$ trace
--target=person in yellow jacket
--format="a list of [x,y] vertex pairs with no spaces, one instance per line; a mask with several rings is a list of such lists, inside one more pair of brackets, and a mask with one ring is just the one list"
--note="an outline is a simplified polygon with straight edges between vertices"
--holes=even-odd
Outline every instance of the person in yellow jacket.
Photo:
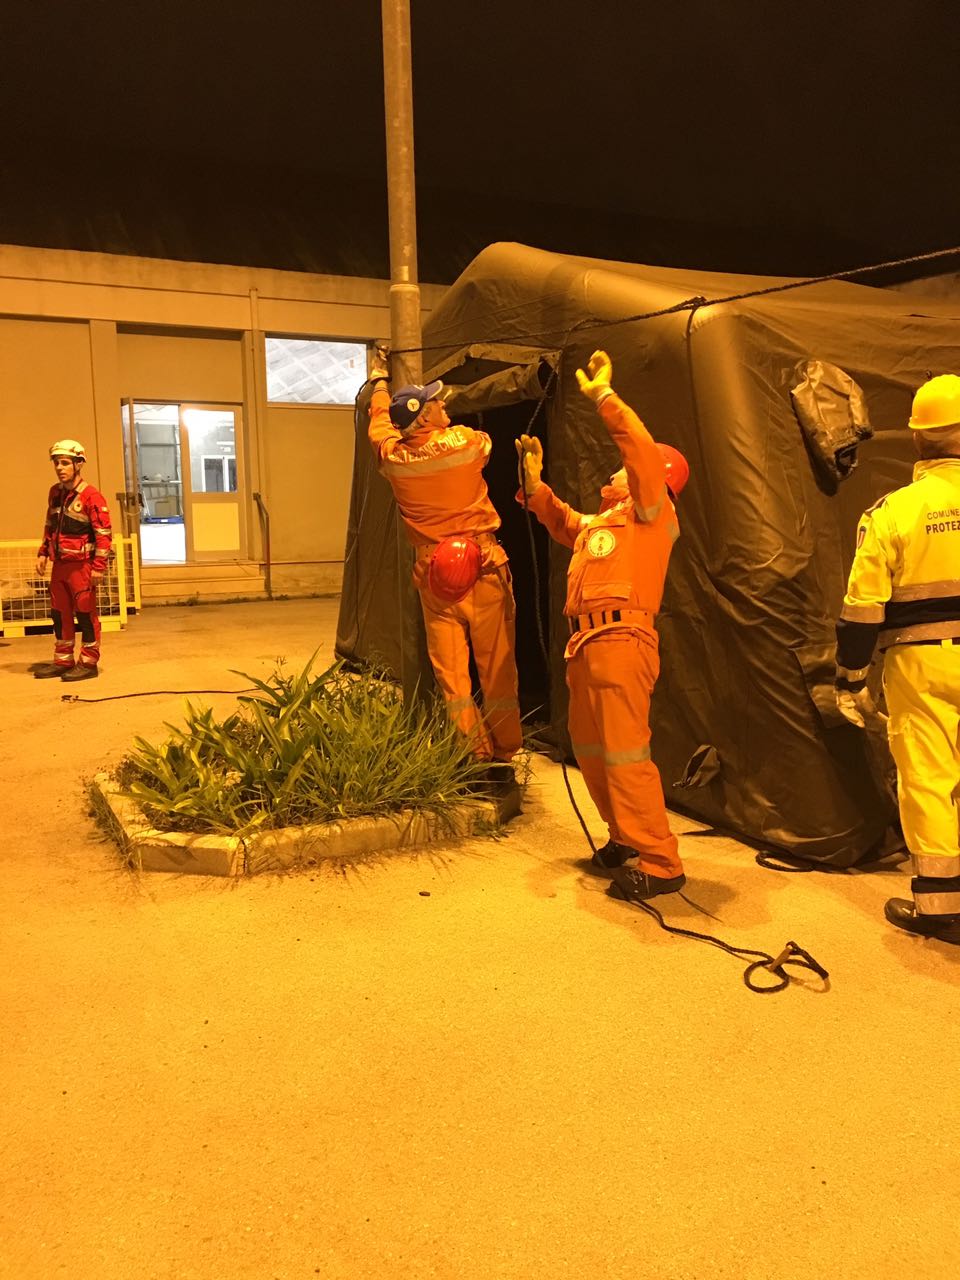
[[524,501],[555,540],[572,549],[564,610],[571,632],[565,651],[569,697],[568,723],[573,749],[591,797],[608,828],[609,840],[592,858],[593,869],[611,876],[610,895],[638,902],[680,890],[686,882],[675,836],[670,830],[659,773],[651,758],[650,703],[659,668],[659,642],[653,621],[660,607],[670,554],[679,531],[674,502],[690,474],[685,460],[677,450],[656,443],[636,413],[613,391],[611,358],[599,350],[576,376],[582,392],[593,401],[622,458],[623,466],[602,490],[600,513],[585,516],[561,501],[542,479],[542,445],[528,434],[516,441],[522,477],[518,501]]
[[[381,472],[391,484],[408,539],[416,550],[414,581],[420,595],[430,661],[450,719],[470,741],[478,758],[492,762],[492,778],[505,783],[514,777],[508,763],[522,746],[515,647],[515,607],[508,556],[495,535],[501,521],[489,497],[483,473],[491,452],[491,438],[484,432],[451,422],[444,403],[442,382],[402,387],[390,397],[386,370],[378,361],[373,373],[368,436]],[[459,599],[452,600],[434,573],[453,541],[455,555],[465,551],[473,556],[475,580]],[[469,665],[471,647],[483,696],[482,714],[473,697]],[[454,572],[463,568],[463,561],[454,559]]]
[[837,704],[843,716],[862,729],[866,716],[877,714],[866,683],[876,645],[883,653],[883,684],[888,713],[888,737],[897,769],[901,824],[913,865],[912,901],[896,898],[887,901],[884,914],[893,925],[914,933],[960,944],[960,838],[958,834],[958,789],[960,785],[960,375],[946,374],[929,379],[915,394],[909,423],[919,457],[911,483],[890,493],[864,513],[858,527],[856,551],[837,628]]

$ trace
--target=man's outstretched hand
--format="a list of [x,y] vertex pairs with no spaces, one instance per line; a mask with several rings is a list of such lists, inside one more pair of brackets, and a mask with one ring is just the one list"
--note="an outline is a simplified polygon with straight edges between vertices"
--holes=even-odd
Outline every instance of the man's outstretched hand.
[[520,485],[527,495],[531,494],[540,485],[543,462],[543,450],[541,441],[536,437],[523,434],[520,438],[515,440],[515,444],[518,456],[518,476]]
[[576,369],[576,376],[579,388],[583,394],[598,404],[612,392],[612,362],[606,352],[598,350],[589,359],[586,373],[581,369]]
[[372,385],[378,381],[390,379],[389,364],[389,349],[383,345],[377,344],[373,350],[370,362],[370,372],[368,380]]

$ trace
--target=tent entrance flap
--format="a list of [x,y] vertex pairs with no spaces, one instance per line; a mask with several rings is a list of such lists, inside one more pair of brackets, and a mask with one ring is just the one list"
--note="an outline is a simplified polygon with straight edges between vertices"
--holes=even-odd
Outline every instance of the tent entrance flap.
[[449,389],[446,404],[452,417],[492,410],[525,401],[539,401],[545,398],[551,386],[559,361],[560,351],[497,343],[476,343],[462,348],[433,366],[425,376],[425,382],[441,378]]

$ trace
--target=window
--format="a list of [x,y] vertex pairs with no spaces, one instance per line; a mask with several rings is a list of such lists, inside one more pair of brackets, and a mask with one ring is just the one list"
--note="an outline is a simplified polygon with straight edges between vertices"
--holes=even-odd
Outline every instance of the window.
[[266,337],[267,400],[274,403],[348,405],[353,403],[357,392],[367,376],[367,348],[365,344],[309,339],[272,337]]
[[228,493],[237,491],[235,422],[233,410],[205,409],[190,407],[183,410],[183,419],[189,438],[191,491],[195,493]]

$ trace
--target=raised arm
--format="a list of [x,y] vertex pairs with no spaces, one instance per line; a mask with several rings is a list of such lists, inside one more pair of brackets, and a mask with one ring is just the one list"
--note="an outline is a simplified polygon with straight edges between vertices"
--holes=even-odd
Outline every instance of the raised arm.
[[520,487],[516,496],[517,501],[528,506],[553,539],[566,546],[572,548],[586,519],[583,515],[558,498],[541,478],[542,468],[542,444],[535,436],[523,435],[515,441],[518,456]]
[[374,388],[369,410],[368,438],[380,464],[385,461],[402,438],[402,434],[389,417],[390,397],[386,381],[379,380],[374,383]]
[[576,375],[580,389],[596,406],[602,420],[620,452],[637,515],[641,521],[650,522],[657,517],[667,496],[665,461],[655,441],[639,417],[616,393],[611,386],[612,362],[605,352],[597,351],[590,357],[587,373],[578,368]]

